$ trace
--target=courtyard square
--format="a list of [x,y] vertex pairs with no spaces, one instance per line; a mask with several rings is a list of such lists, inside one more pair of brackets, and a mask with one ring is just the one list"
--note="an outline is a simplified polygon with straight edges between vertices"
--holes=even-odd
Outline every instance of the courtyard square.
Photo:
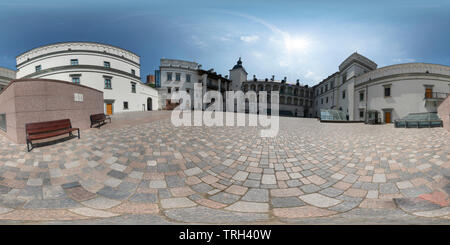
[[25,144],[15,144],[0,134],[0,224],[302,224],[450,224],[449,178],[450,174],[450,133],[442,128],[394,128],[393,124],[367,125],[363,123],[320,123],[317,119],[280,117],[280,130],[275,138],[260,138],[259,127],[176,127],[171,124],[169,111],[125,113],[114,115],[110,125],[81,131],[81,139],[72,139],[36,148],[27,153]]

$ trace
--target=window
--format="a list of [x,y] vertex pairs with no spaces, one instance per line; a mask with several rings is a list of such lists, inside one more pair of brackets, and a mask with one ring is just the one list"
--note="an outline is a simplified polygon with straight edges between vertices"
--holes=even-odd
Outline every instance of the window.
[[176,81],[180,81],[181,79],[181,74],[180,73],[176,73]]
[[78,65],[79,63],[78,64],[78,59],[71,59],[70,62],[71,65]]
[[177,88],[176,86],[175,91],[178,92],[179,90],[178,86]]
[[323,94],[323,87],[321,87],[321,94]]
[[172,81],[172,74],[173,73],[169,72],[167,74],[167,81]]
[[384,96],[386,97],[390,97],[391,95],[391,88],[389,87],[384,87]]
[[342,98],[345,99],[345,89],[342,93]]
[[191,82],[191,75],[190,74],[186,74],[186,82]]
[[364,118],[364,112],[362,109],[359,113],[359,117],[362,118]]
[[104,82],[105,84],[105,89],[112,89],[111,78],[105,78]]
[[104,67],[106,68],[110,68],[110,62],[104,61]]
[[168,93],[171,93],[171,89],[172,88],[168,87]]
[[364,92],[361,92],[360,91],[359,96],[360,101],[364,101]]
[[72,77],[72,82],[76,84],[80,84],[80,77]]
[[190,89],[186,89],[187,94],[190,94]]
[[344,84],[347,79],[347,77],[345,73],[344,73],[342,77],[342,84],[343,82]]
[[323,98],[321,98],[321,104],[323,104]]
[[129,102],[125,101],[123,103],[123,108],[124,110],[128,110],[129,108],[128,107],[128,103]]
[[41,65],[39,65],[35,67],[35,70],[36,72],[41,71]]
[[131,69],[131,74],[134,75],[135,75],[135,70],[133,69]]
[[325,87],[325,92],[328,91],[328,84],[326,84]]
[[131,91],[132,93],[136,93],[136,83],[135,82],[131,82]]
[[328,103],[328,97],[326,97],[326,103]]

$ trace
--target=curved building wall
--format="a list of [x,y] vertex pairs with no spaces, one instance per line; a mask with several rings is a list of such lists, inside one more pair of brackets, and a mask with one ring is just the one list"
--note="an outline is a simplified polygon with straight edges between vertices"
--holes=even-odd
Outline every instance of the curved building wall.
[[37,78],[54,79],[78,83],[104,92],[104,112],[108,114],[131,111],[158,110],[158,91],[140,82],[140,57],[129,51],[113,46],[97,43],[69,42],[53,44],[33,49],[17,57],[17,78]]
[[[355,78],[354,107],[355,120],[365,120],[364,113],[360,114],[360,111],[378,111],[379,115],[379,119],[383,122],[387,122],[386,112],[390,112],[391,122],[404,117],[410,113],[433,112],[437,112],[437,108],[450,91],[450,67],[441,65],[417,63],[410,63],[384,67],[364,74]],[[426,98],[426,92],[428,88],[431,91],[430,98]],[[386,97],[385,88],[389,88],[390,95]],[[364,99],[360,100],[360,93],[364,94]]]

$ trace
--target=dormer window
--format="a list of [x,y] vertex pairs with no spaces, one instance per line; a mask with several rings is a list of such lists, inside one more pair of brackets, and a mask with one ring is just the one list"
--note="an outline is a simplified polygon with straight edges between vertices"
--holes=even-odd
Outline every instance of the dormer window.
[[35,70],[36,72],[41,71],[42,68],[41,65],[37,65],[39,66],[35,66]]
[[71,65],[78,65],[78,59],[71,59],[70,62]]
[[104,61],[104,67],[106,68],[110,68],[110,62]]

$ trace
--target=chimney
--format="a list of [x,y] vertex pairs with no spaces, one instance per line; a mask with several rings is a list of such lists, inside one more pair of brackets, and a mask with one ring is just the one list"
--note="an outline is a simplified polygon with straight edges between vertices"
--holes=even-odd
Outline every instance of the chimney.
[[265,78],[266,83],[268,80],[268,78]]
[[284,77],[284,81],[287,82],[287,77]]
[[272,81],[274,81],[275,76],[273,74],[271,80]]
[[253,75],[253,80],[256,81],[257,81],[256,75]]

